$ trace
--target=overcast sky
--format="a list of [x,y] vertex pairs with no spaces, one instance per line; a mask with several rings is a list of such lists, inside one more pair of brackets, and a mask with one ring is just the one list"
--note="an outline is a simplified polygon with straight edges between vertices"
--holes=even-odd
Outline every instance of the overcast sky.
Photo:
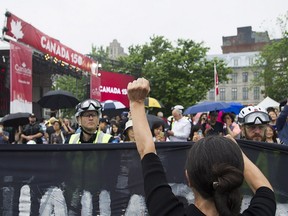
[[0,18],[1,28],[4,26],[5,10],[9,11],[51,37],[58,39],[63,44],[83,54],[90,53],[92,43],[98,47],[102,45],[106,48],[113,39],[117,39],[127,54],[127,48],[131,45],[143,44],[150,41],[150,37],[154,35],[163,36],[169,40],[174,41],[179,38],[186,39],[191,39],[197,42],[204,42],[205,46],[210,48],[209,54],[221,54],[222,36],[231,36],[237,34],[237,27],[252,26],[252,31],[268,31],[270,38],[279,38],[280,36],[276,22],[277,17],[288,12],[288,0],[197,0],[123,0],[105,0],[101,1],[95,0],[51,0],[47,1],[33,0],[0,0]]

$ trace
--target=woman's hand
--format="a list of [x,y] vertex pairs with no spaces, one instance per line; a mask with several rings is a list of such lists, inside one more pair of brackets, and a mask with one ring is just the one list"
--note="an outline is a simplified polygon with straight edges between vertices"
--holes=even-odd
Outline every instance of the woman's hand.
[[138,79],[133,81],[128,84],[127,89],[128,93],[128,97],[130,101],[130,109],[132,118],[134,135],[135,137],[137,149],[141,159],[147,154],[152,152],[154,153],[156,152],[155,147],[150,129],[145,111],[144,101],[148,94],[150,90],[149,81],[143,78]]
[[132,102],[144,102],[145,99],[150,91],[150,88],[149,81],[143,78],[138,78],[139,79],[135,80],[134,81],[129,83],[127,88],[128,92],[128,97],[131,103]]

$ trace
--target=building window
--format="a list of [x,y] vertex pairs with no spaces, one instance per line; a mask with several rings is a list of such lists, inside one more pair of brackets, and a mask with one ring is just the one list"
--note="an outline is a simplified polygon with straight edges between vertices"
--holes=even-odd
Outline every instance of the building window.
[[231,95],[232,93],[232,98],[230,99],[235,100],[237,100],[237,88],[232,88],[232,92]]
[[248,87],[243,87],[242,90],[242,99],[244,100],[248,100]]
[[253,65],[254,63],[254,58],[253,57],[249,57],[248,62],[249,60],[249,65]]
[[253,73],[254,77],[254,80],[257,80],[259,77],[259,72],[255,72]]
[[242,75],[242,82],[245,82],[243,83],[248,82],[248,72],[243,72]]
[[221,101],[225,101],[226,100],[225,95],[225,88],[220,88],[220,99]]
[[215,90],[214,89],[209,91],[209,95],[208,96],[210,101],[214,101],[215,99]]
[[260,87],[254,87],[254,100],[259,100],[260,98]]
[[238,64],[238,59],[234,59],[234,66],[236,66],[237,68]]
[[237,73],[233,73],[231,74],[232,82],[233,83],[237,83]]

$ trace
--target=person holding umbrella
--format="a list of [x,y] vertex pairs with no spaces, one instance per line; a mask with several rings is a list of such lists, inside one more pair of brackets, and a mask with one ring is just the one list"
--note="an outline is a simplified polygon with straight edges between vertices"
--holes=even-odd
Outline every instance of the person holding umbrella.
[[104,132],[98,129],[99,125],[99,119],[102,115],[101,111],[102,107],[100,102],[96,100],[91,99],[87,99],[82,102],[76,106],[76,114],[74,114],[78,116],[78,123],[80,128],[81,126],[81,131],[80,133],[72,134],[69,140],[69,144],[93,143],[109,143],[113,141],[113,137],[109,134],[103,133]]
[[218,111],[210,111],[209,113],[209,117],[210,117],[209,121],[203,124],[202,125],[202,129],[204,136],[215,135],[223,135],[224,130],[223,129],[224,124],[221,122],[217,121],[218,115]]

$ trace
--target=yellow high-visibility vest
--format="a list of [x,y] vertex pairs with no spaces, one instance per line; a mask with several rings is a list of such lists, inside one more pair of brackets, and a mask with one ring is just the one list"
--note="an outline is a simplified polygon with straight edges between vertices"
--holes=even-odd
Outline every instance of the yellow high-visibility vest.
[[[112,136],[109,134],[105,134],[104,132],[100,131],[98,131],[95,139],[93,142],[94,144],[97,143],[108,143],[110,139]],[[80,133],[75,134],[71,135],[70,139],[69,140],[69,144],[81,144],[80,139]]]

